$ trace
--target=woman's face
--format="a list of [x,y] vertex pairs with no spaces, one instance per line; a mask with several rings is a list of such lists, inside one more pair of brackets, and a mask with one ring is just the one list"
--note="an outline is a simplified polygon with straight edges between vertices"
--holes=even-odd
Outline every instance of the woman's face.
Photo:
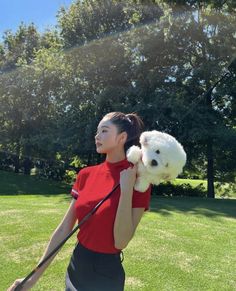
[[118,130],[116,126],[110,120],[105,118],[101,120],[97,128],[97,132],[95,136],[95,140],[96,148],[97,152],[100,153],[106,154],[118,149],[118,147],[123,146],[124,146],[124,132],[118,134]]

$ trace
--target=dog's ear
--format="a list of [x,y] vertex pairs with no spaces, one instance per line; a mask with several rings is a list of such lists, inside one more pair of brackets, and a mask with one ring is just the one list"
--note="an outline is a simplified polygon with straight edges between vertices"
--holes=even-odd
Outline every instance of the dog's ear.
[[143,144],[146,145],[148,144],[148,138],[146,136],[143,141]]
[[144,146],[147,146],[149,141],[148,134],[147,132],[143,132],[140,137],[140,144]]

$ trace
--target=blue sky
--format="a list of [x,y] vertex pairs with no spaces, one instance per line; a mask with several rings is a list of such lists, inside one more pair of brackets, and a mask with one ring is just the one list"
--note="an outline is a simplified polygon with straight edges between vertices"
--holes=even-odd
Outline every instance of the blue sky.
[[68,7],[74,0],[0,0],[0,39],[3,35],[3,32],[10,29],[15,32],[22,21],[26,24],[34,23],[40,32],[44,31],[47,28],[49,28],[56,24],[56,15],[60,7],[63,6]]

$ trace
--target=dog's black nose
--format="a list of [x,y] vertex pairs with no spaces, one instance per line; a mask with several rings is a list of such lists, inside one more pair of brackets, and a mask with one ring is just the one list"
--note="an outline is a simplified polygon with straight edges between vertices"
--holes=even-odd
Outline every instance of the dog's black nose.
[[159,163],[155,160],[152,160],[151,163],[152,166],[157,166],[158,164]]

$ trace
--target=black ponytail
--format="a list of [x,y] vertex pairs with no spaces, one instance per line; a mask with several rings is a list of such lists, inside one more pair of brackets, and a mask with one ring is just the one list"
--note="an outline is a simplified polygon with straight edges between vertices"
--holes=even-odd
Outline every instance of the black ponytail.
[[127,149],[133,145],[139,145],[139,140],[140,136],[144,129],[144,125],[142,119],[135,113],[123,114],[125,113],[119,112],[112,112],[105,115],[104,118],[108,118],[113,124],[117,126],[118,132],[118,133],[125,132],[127,133],[127,140],[124,146],[124,147],[126,153]]

